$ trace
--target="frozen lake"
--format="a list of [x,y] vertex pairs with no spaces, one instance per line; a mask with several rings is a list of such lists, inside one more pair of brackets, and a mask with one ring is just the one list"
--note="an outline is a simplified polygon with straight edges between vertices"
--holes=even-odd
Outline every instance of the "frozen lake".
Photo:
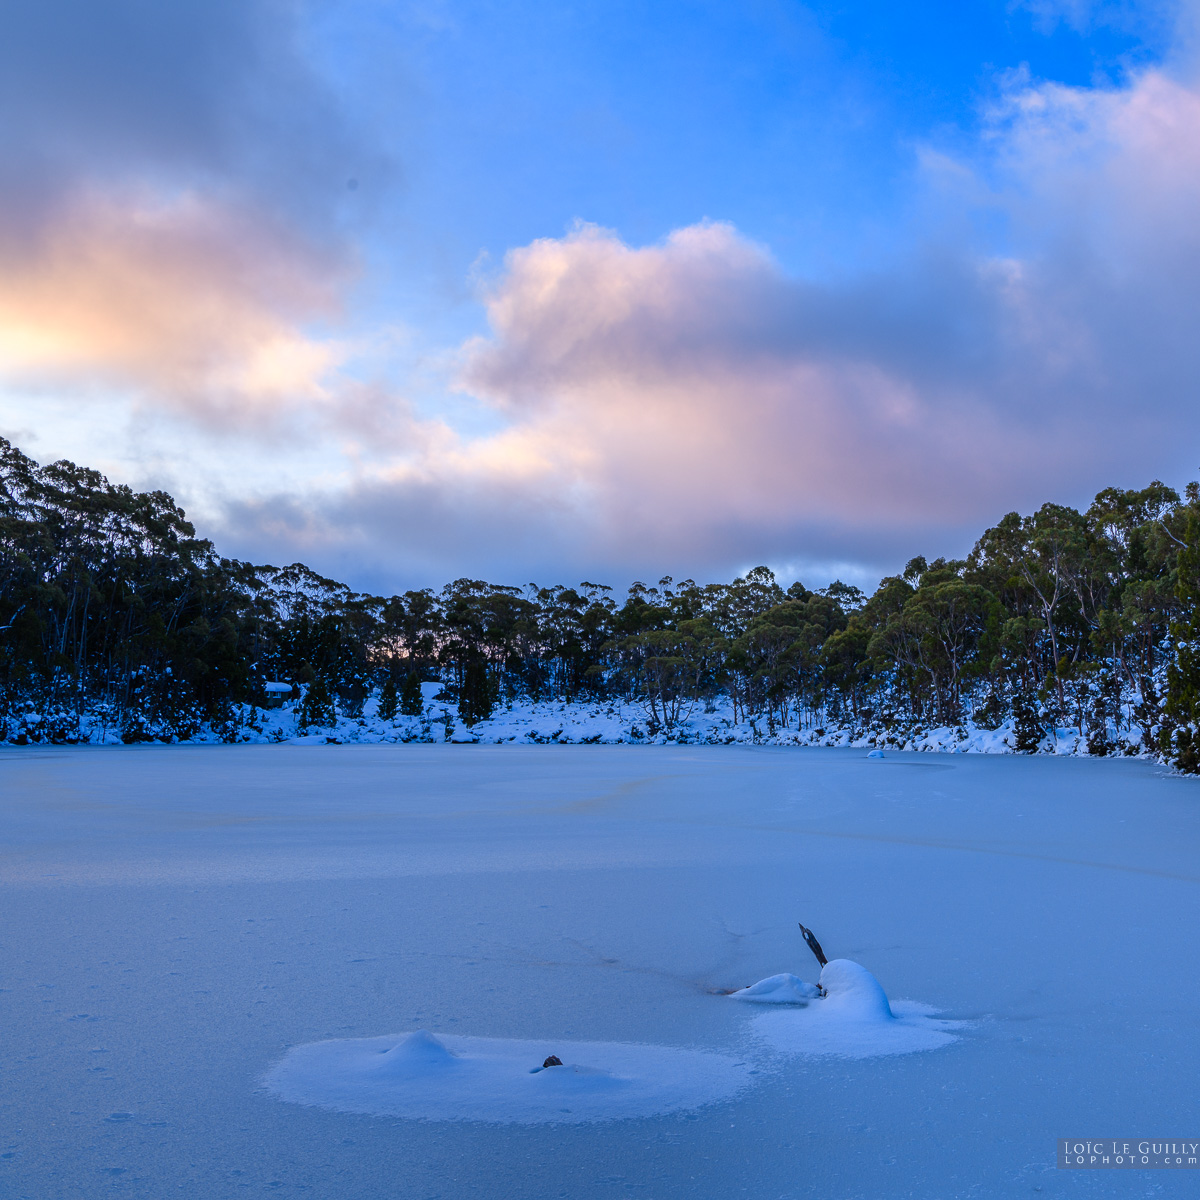
[[[893,1198],[1195,1195],[1200,1173],[1056,1171],[1056,1137],[1197,1137],[1200,1066],[1200,785],[1143,762],[899,754],[868,761],[862,751],[668,747],[284,746],[29,749],[0,751],[1,1020],[0,1194],[16,1198],[309,1196],[342,1200],[484,1197]],[[330,1039],[378,1039],[421,1029],[464,1047],[514,1046],[517,1057],[576,1045],[644,1044],[649,1085],[683,1071],[674,1112],[570,1123],[408,1119],[287,1102],[259,1085],[290,1048]],[[918,1001],[957,1026],[957,1040],[923,1052],[856,1058],[786,1052],[761,1034],[761,1008],[716,993],[782,972],[818,978],[796,922],[812,927],[830,954],[865,964],[895,1001]],[[708,1103],[693,1093],[707,1071],[726,1091]]]

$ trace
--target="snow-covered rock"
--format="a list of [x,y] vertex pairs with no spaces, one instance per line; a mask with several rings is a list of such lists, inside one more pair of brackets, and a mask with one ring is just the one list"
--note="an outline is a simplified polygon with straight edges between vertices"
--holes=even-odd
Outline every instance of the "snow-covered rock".
[[827,1013],[835,1011],[848,1018],[863,1021],[887,1021],[895,1018],[887,997],[880,983],[866,968],[848,959],[833,959],[823,967],[820,978],[820,986],[825,991],[824,1004]]
[[890,1002],[878,980],[863,966],[846,958],[829,961],[822,970],[820,985],[825,994],[801,1007],[795,1005],[759,1014],[752,1023],[752,1033],[780,1053],[863,1058],[937,1049],[954,1041],[960,1023],[936,1019],[935,1010],[916,1002]]
[[804,1005],[820,997],[820,992],[817,987],[790,973],[781,973],[764,979],[732,993],[733,997],[750,1002],[766,1004]]

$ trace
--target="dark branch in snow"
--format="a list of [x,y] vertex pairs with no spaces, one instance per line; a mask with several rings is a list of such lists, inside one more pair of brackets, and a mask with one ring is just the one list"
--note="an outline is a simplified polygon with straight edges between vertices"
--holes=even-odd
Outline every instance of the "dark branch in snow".
[[828,960],[819,942],[811,930],[806,927],[801,923],[799,927],[806,943],[813,953],[822,967],[826,965]]

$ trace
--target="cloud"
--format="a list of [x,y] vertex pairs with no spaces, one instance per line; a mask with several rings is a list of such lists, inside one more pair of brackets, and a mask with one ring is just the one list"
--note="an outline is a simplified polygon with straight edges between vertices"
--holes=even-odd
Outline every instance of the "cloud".
[[301,6],[288,0],[183,0],[161,5],[143,0],[47,0],[6,7],[0,53],[0,381],[26,388],[72,390],[81,398],[116,389],[147,405],[189,414],[211,426],[244,429],[289,406],[302,409],[324,399],[325,377],[345,355],[345,346],[310,327],[335,318],[355,271],[355,254],[342,226],[347,176],[384,168],[302,53]]
[[0,369],[10,383],[74,389],[82,395],[97,387],[131,387],[141,397],[229,427],[267,416],[282,406],[322,400],[323,380],[345,353],[335,340],[320,340],[302,332],[300,323],[335,314],[348,270],[340,255],[322,251],[252,212],[229,211],[191,194],[170,199],[111,195],[78,196],[23,254],[9,254],[0,277]]
[[1100,26],[1125,31],[1152,32],[1161,38],[1169,36],[1169,31],[1178,26],[1192,0],[1082,0],[1010,0],[1009,10],[1024,10],[1030,13],[1037,28],[1044,34],[1053,34],[1061,24],[1076,32],[1085,34]]
[[[514,423],[503,439],[532,470],[564,475],[582,483],[613,539],[637,513],[648,537],[671,543],[695,525],[790,529],[797,521],[877,519],[889,524],[929,518],[978,468],[965,456],[964,434],[969,427],[993,434],[993,451],[1011,457],[1026,449],[994,428],[968,381],[936,368],[920,376],[906,365],[905,335],[924,336],[906,317],[883,311],[876,294],[845,295],[788,279],[766,253],[726,224],[703,224],[675,232],[662,245],[633,250],[609,232],[584,226],[564,239],[540,241],[510,255],[506,275],[487,300],[494,338],[470,346],[462,384],[509,415]],[[925,471],[932,460],[942,469],[932,478]]]
[[1195,82],[1150,69],[1123,87],[1082,89],[1044,83],[1019,90],[996,114],[994,176],[1020,257],[1014,261],[1010,300],[1030,334],[1050,379],[1056,383],[1054,406],[1088,424],[1105,423],[1100,440],[1108,454],[1144,469],[1178,468],[1179,435],[1195,437],[1194,381],[1200,365],[1200,347],[1190,333],[1200,315],[1200,232],[1193,217],[1200,197],[1200,93]]
[[83,183],[92,190],[123,189],[131,183],[170,190],[181,186],[263,207],[317,235],[326,235],[349,176],[379,165],[378,157],[348,120],[335,95],[310,64],[303,45],[302,5],[295,0],[174,0],[169,5],[146,0],[40,0],[35,4],[6,4],[0,50],[0,194],[4,198],[3,232],[10,237],[56,219],[57,206]]
[[499,431],[472,437],[408,413],[390,454],[363,465],[350,489],[312,504],[272,502],[258,510],[239,506],[237,522],[321,556],[385,544],[397,576],[411,571],[428,580],[448,558],[475,572],[717,571],[737,562],[844,558],[846,543],[878,559],[901,531],[946,524],[946,512],[999,493],[1038,448],[1026,431],[1006,428],[961,364],[925,363],[912,344],[933,338],[938,323],[886,309],[873,285],[862,294],[842,295],[788,278],[766,252],[727,225],[709,223],[678,230],[660,245],[633,249],[611,232],[584,225],[562,239],[543,239],[512,253],[486,300],[492,333],[463,347],[460,386],[503,419]]
[[[922,207],[903,232],[908,252],[859,277],[834,281],[791,276],[764,247],[726,222],[699,222],[643,247],[590,224],[513,249],[481,297],[489,332],[458,348],[454,402],[416,407],[359,360],[361,342],[336,333],[357,265],[343,219],[346,177],[372,158],[300,51],[299,8],[282,0],[184,0],[173,6],[114,0],[102,22],[83,0],[23,7],[0,54],[0,134],[11,151],[0,164],[0,377],[83,396],[97,388],[124,388],[139,402],[240,435],[271,424],[307,441],[291,486],[234,492],[224,529],[209,528],[229,551],[277,560],[298,556],[381,588],[477,573],[510,579],[657,573],[718,575],[760,561],[812,565],[839,560],[890,570],[912,553],[959,553],[1002,512],[1052,499],[1080,503],[1101,486],[1189,472],[1200,424],[1193,392],[1200,373],[1200,227],[1200,89],[1185,64],[1142,71],[1119,85],[1074,88],[1013,75],[973,154],[921,149]],[[1083,21],[1084,5],[1055,6]]]
[[791,277],[758,245],[727,224],[705,223],[678,230],[657,245],[633,248],[612,231],[587,226],[513,250],[484,297],[491,333],[462,347],[459,385],[490,409],[500,428],[475,437],[410,415],[394,446],[317,504],[322,520],[293,523],[307,551],[336,554],[346,538],[394,579],[492,571],[500,576],[723,571],[756,561],[854,560],[887,569],[914,552],[964,553],[981,528],[1015,506],[1030,509],[1048,498],[1083,504],[1099,487],[1189,473],[1200,424],[1194,397],[1200,370],[1200,231],[1193,218],[1200,195],[1200,93],[1192,83],[1155,69],[1119,87],[1077,88],[1015,80],[972,161],[929,157],[926,222],[907,259],[876,274],[836,285]]

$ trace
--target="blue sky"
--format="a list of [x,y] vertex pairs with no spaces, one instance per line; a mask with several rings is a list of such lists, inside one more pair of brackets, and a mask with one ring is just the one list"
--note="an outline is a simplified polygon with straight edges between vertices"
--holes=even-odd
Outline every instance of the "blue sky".
[[1013,72],[1081,87],[1118,79],[1169,52],[1171,23],[1160,7],[1042,7],[1003,3],[665,3],[336,5],[316,21],[313,37],[320,60],[389,161],[348,167],[359,215],[367,220],[384,301],[422,320],[440,303],[461,325],[478,326],[480,314],[468,284],[470,265],[495,263],[511,248],[564,233],[576,219],[615,229],[630,244],[646,244],[702,219],[725,220],[768,247],[786,270],[807,276],[832,277],[873,269],[884,259],[910,252],[920,219],[916,147],[926,143],[973,155],[985,113]]
[[1192,216],[1200,191],[1200,95],[1191,4],[1057,2],[740,4],[292,3],[287,0],[43,1],[0,10],[0,431],[39,459],[69,456],[134,485],[170,488],[224,552],[274,562],[302,559],[357,586],[391,590],[472,574],[510,583],[675,574],[718,579],[761,561],[815,584],[837,575],[868,585],[915,554],[963,554],[986,523],[1049,499],[1084,505],[1101,486],[1184,481],[1195,471],[1194,320],[1200,313],[1200,241]]

